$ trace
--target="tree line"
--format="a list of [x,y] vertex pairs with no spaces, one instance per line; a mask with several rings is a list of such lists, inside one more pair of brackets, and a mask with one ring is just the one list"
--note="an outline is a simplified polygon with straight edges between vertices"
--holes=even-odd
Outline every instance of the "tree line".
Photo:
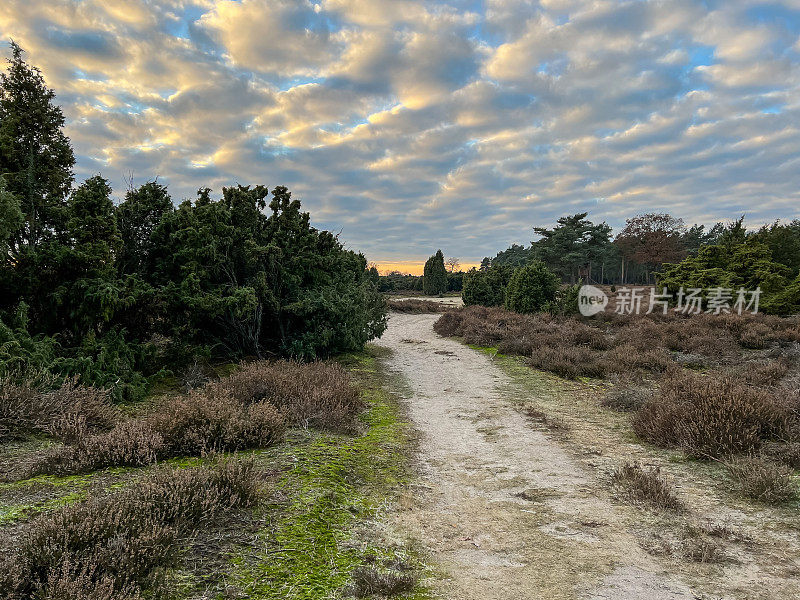
[[[649,213],[630,218],[615,237],[606,222],[594,223],[587,218],[588,212],[561,217],[554,228],[533,227],[538,237],[527,246],[515,244],[491,258],[484,258],[479,268],[457,273],[447,270],[441,250],[429,258],[422,277],[393,273],[380,278],[382,291],[400,289],[420,291],[428,295],[437,295],[456,289],[453,282],[457,277],[464,303],[491,306],[515,305],[523,312],[545,308],[553,312],[570,312],[572,299],[577,299],[577,283],[660,286],[675,294],[680,287],[761,290],[763,310],[777,314],[792,314],[800,311],[800,220],[773,223],[748,231],[743,217],[728,225],[718,223],[708,229],[703,225],[685,226],[682,220],[665,213]],[[546,293],[542,297],[539,289],[526,282],[546,279]],[[529,300],[520,301],[522,288]],[[545,268],[552,277],[540,275]],[[554,279],[562,287],[549,285]]]
[[515,245],[498,253],[494,258],[485,257],[479,267],[483,270],[500,265],[516,267],[538,259],[544,263],[567,283],[630,284],[651,284],[655,282],[663,265],[677,263],[687,258],[697,256],[703,247],[730,244],[731,240],[745,242],[750,246],[761,244],[769,250],[772,260],[789,268],[787,275],[793,279],[800,271],[800,219],[786,223],[776,222],[753,231],[747,231],[742,219],[728,226],[718,223],[710,228],[697,224],[687,227],[682,220],[666,213],[649,213],[629,218],[618,234],[613,237],[611,227],[604,222],[594,223],[587,218],[588,213],[580,213],[559,218],[554,228],[533,227],[538,237],[529,246]]
[[[539,237],[528,246],[514,245],[491,258],[484,258],[480,267],[465,274],[462,295],[465,303],[492,306],[509,305],[509,286],[519,270],[535,265],[537,269],[546,268],[563,285],[569,286],[559,293],[563,297],[577,297],[577,283],[650,285],[667,288],[673,294],[680,288],[714,288],[762,290],[762,310],[776,314],[800,313],[800,220],[783,223],[778,221],[754,230],[747,230],[743,217],[728,225],[718,223],[708,230],[702,225],[685,226],[682,220],[665,213],[650,213],[628,219],[624,228],[614,238],[607,223],[592,223],[586,212],[560,218],[554,228],[534,227]],[[567,306],[562,303],[557,310],[562,312]],[[553,300],[558,294],[551,291],[549,295]]]
[[25,62],[21,48],[14,43],[6,72],[0,74],[0,247],[0,376],[30,376],[30,372],[80,377],[85,384],[111,388],[119,399],[140,397],[153,378],[200,356],[210,359],[281,356],[309,359],[362,347],[366,341],[380,335],[386,326],[386,306],[364,256],[346,249],[334,234],[311,227],[309,215],[286,187],[238,186],[223,188],[221,197],[213,198],[211,189],[200,189],[196,198],[175,206],[166,186],[154,180],[128,190],[123,200],[115,205],[108,181],[98,174],[74,186],[74,153],[63,131],[65,119],[40,71]]

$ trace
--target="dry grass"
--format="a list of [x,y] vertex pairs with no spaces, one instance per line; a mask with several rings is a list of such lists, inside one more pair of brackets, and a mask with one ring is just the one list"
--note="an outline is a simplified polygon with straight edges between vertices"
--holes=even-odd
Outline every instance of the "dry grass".
[[757,449],[763,441],[773,438],[786,429],[788,416],[770,391],[747,386],[732,379],[702,376],[686,373],[676,373],[662,379],[659,391],[633,418],[633,429],[641,438],[665,447],[678,448],[693,456],[718,458]]
[[0,440],[26,433],[45,433],[69,443],[89,432],[110,428],[119,419],[119,413],[112,404],[107,391],[97,388],[78,385],[75,378],[65,380],[56,389],[46,389],[55,382],[41,382],[25,381],[19,384],[10,379],[0,380]]
[[747,497],[766,504],[777,505],[798,499],[800,491],[797,484],[793,479],[793,468],[758,457],[738,458],[727,465],[732,477],[737,483],[742,494]]
[[661,473],[658,467],[645,470],[639,465],[634,463],[626,463],[617,469],[612,476],[612,482],[621,492],[628,501],[659,510],[683,510],[684,506],[674,493],[666,478]]
[[353,572],[352,577],[353,581],[349,591],[357,598],[367,598],[376,596],[383,597],[391,597],[410,592],[414,589],[417,581],[416,577],[411,573],[402,572],[402,570],[382,570],[369,565],[356,567]]
[[523,408],[523,411],[530,421],[543,426],[550,430],[565,432],[570,431],[570,424],[562,418],[557,416],[548,415],[542,411],[534,407],[531,406]]
[[253,505],[259,493],[252,463],[225,461],[212,468],[161,469],[131,488],[110,495],[96,497],[39,517],[23,526],[14,539],[6,541],[0,568],[0,596],[17,599],[54,598],[103,600],[139,598],[143,590],[159,588],[164,568],[176,564],[186,537],[230,511]]

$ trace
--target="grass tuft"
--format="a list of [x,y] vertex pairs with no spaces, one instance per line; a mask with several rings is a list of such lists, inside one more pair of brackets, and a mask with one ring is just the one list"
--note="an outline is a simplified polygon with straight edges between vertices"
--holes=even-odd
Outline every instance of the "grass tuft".
[[612,484],[620,489],[624,497],[632,503],[644,505],[659,510],[683,510],[684,506],[674,493],[666,478],[662,475],[659,466],[648,470],[643,469],[640,465],[633,463],[625,463],[612,474]]

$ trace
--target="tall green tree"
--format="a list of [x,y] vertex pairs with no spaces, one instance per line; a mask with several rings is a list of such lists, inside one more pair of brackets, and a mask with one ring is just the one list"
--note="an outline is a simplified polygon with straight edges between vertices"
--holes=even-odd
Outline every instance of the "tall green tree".
[[61,108],[54,104],[55,94],[46,84],[39,69],[28,65],[23,58],[23,50],[13,41],[7,71],[0,74],[0,173],[6,177],[8,190],[17,197],[24,215],[24,224],[13,236],[11,241],[12,251],[19,254],[24,246],[33,247],[41,240],[55,235],[65,226],[67,217],[64,202],[72,185],[74,157],[70,142],[62,131],[65,121]]
[[174,210],[172,200],[165,186],[151,180],[137,188],[128,190],[124,200],[116,209],[116,220],[120,235],[121,246],[117,262],[119,270],[126,273],[142,273],[148,269],[152,270],[153,233],[164,216]]
[[0,267],[10,259],[10,237],[17,232],[24,222],[24,216],[20,207],[19,200],[7,187],[6,181],[4,177],[0,174],[0,256],[3,258],[0,261]]
[[281,354],[307,359],[362,347],[365,342],[381,334],[385,327],[385,304],[370,276],[364,256],[344,249],[334,234],[311,227],[309,217],[285,187],[275,187],[266,215],[268,190],[265,186],[224,188],[221,200],[211,200],[209,189],[201,190],[195,202],[184,201],[174,212],[166,213],[153,235],[156,268],[150,277],[153,285],[163,288],[167,304],[166,314],[174,339],[209,348],[212,352],[229,356]]
[[585,276],[592,280],[600,273],[611,251],[611,228],[605,223],[596,224],[586,219],[588,213],[578,213],[573,215],[558,218],[557,226],[552,229],[541,227],[534,227],[535,233],[539,235],[540,239],[532,242],[533,258],[542,262],[564,280],[574,282]]
[[505,307],[509,310],[521,313],[533,313],[543,310],[545,306],[554,301],[560,285],[560,278],[554,273],[541,261],[534,261],[532,264],[517,268],[514,272],[508,284],[505,297]]
[[436,250],[438,251],[425,262],[423,273],[423,294],[430,296],[441,295],[447,291],[447,271],[444,264],[444,257],[441,250]]
[[488,306],[503,306],[506,295],[506,288],[514,271],[513,267],[502,264],[476,270],[474,267],[464,275],[462,298],[465,306],[475,305]]
[[797,276],[800,271],[800,220],[796,219],[788,223],[775,222],[769,225],[765,225],[753,234],[754,239],[766,245],[770,250],[774,260],[788,267],[791,271],[792,276]]

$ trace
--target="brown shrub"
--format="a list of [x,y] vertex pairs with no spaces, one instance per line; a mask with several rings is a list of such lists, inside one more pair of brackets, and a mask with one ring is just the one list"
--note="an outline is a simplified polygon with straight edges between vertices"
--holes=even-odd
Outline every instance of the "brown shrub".
[[737,366],[733,371],[732,375],[740,377],[745,382],[751,385],[764,386],[775,385],[789,373],[789,365],[783,360],[773,360],[765,362],[750,362]]
[[0,438],[26,432],[37,432],[46,433],[68,442],[73,441],[87,432],[110,428],[119,418],[118,410],[112,405],[109,394],[106,390],[78,385],[76,377],[64,381],[56,389],[44,390],[34,382],[28,381],[16,383],[8,379],[0,381]]
[[176,470],[160,469],[133,487],[107,496],[93,497],[86,501],[41,516],[23,526],[12,547],[3,548],[7,558],[0,565],[0,596],[16,598],[83,598],[97,600],[108,598],[138,598],[140,591],[153,586],[157,581],[162,568],[173,565],[178,560],[182,537],[202,527],[228,511],[252,505],[259,494],[252,463],[225,461],[210,469],[204,468]]
[[170,456],[189,455],[202,455],[212,452],[226,452],[258,447],[265,447],[280,439],[283,433],[283,418],[272,404],[264,400],[244,404],[228,391],[215,386],[208,386],[201,390],[191,392],[186,395],[170,399],[145,418],[146,423],[164,440],[164,449]]
[[230,393],[231,397],[244,404],[250,404],[267,401],[278,409],[290,424],[318,426],[339,430],[353,428],[357,416],[365,407],[359,391],[345,369],[337,363],[327,362],[300,363],[285,361],[272,362],[260,361],[247,364],[234,374],[206,388],[218,388]]
[[454,309],[453,305],[440,302],[436,302],[428,300],[410,299],[404,300],[388,300],[387,305],[390,311],[405,313],[414,313],[418,314],[425,313],[443,313]]
[[270,403],[262,401],[247,405],[233,399],[228,392],[214,388],[192,391],[188,395],[169,399],[148,415],[121,423],[109,432],[85,437],[73,446],[67,446],[46,453],[19,475],[26,476],[43,473],[62,474],[85,472],[113,466],[145,466],[171,457],[203,455],[214,452],[228,452],[250,448],[265,447],[281,439],[284,429],[283,418]]
[[465,308],[459,311],[450,311],[442,315],[434,324],[433,329],[440,335],[447,337],[452,337],[461,335],[465,312],[464,313]]
[[20,465],[15,478],[25,478],[44,473],[63,475],[85,472],[113,466],[126,466],[137,467],[152,464],[168,455],[164,438],[145,421],[135,419],[121,423],[109,432],[82,437],[76,445],[60,447],[33,458],[31,463]]
[[661,473],[658,467],[645,470],[639,465],[634,463],[625,463],[612,474],[612,483],[620,489],[625,497],[633,503],[646,505],[659,510],[680,510],[684,508],[683,503],[676,497],[667,480]]
[[611,373],[624,373],[638,369],[655,372],[663,372],[674,366],[674,361],[666,351],[658,348],[638,349],[634,346],[622,345],[611,349],[603,355],[604,371]]
[[727,466],[731,475],[738,484],[743,495],[749,498],[768,504],[781,504],[798,498],[798,488],[792,477],[794,469],[762,458],[750,457],[738,459]]
[[600,355],[593,351],[583,347],[549,347],[536,350],[527,362],[532,367],[552,372],[562,377],[572,379],[583,376],[590,377],[602,377],[605,373],[605,367]]
[[621,412],[634,412],[642,408],[653,395],[653,390],[642,386],[618,386],[608,392],[601,401],[602,406]]
[[743,348],[758,349],[762,349],[766,348],[778,338],[773,334],[773,329],[764,323],[751,322],[746,324],[738,333],[738,342]]
[[761,451],[764,456],[768,458],[779,462],[793,469],[800,470],[800,440],[791,440],[787,441],[771,441],[764,444]]
[[680,448],[692,455],[704,457],[721,457],[758,448],[761,442],[774,436],[787,427],[787,416],[769,392],[744,385],[729,378],[719,378],[676,372],[663,378],[658,394],[652,399],[633,417],[633,430],[642,438],[662,446]]
[[271,363],[262,361],[248,364],[231,376],[180,396],[168,398],[142,417],[121,423],[108,433],[76,435],[73,444],[47,452],[28,466],[21,467],[16,477],[48,472],[61,474],[82,472],[112,466],[141,466],[171,457],[201,455],[213,452],[228,452],[271,445],[282,438],[286,423],[321,426],[341,430],[354,427],[355,418],[365,407],[359,391],[344,368],[337,364],[320,362],[304,364],[283,361]]

